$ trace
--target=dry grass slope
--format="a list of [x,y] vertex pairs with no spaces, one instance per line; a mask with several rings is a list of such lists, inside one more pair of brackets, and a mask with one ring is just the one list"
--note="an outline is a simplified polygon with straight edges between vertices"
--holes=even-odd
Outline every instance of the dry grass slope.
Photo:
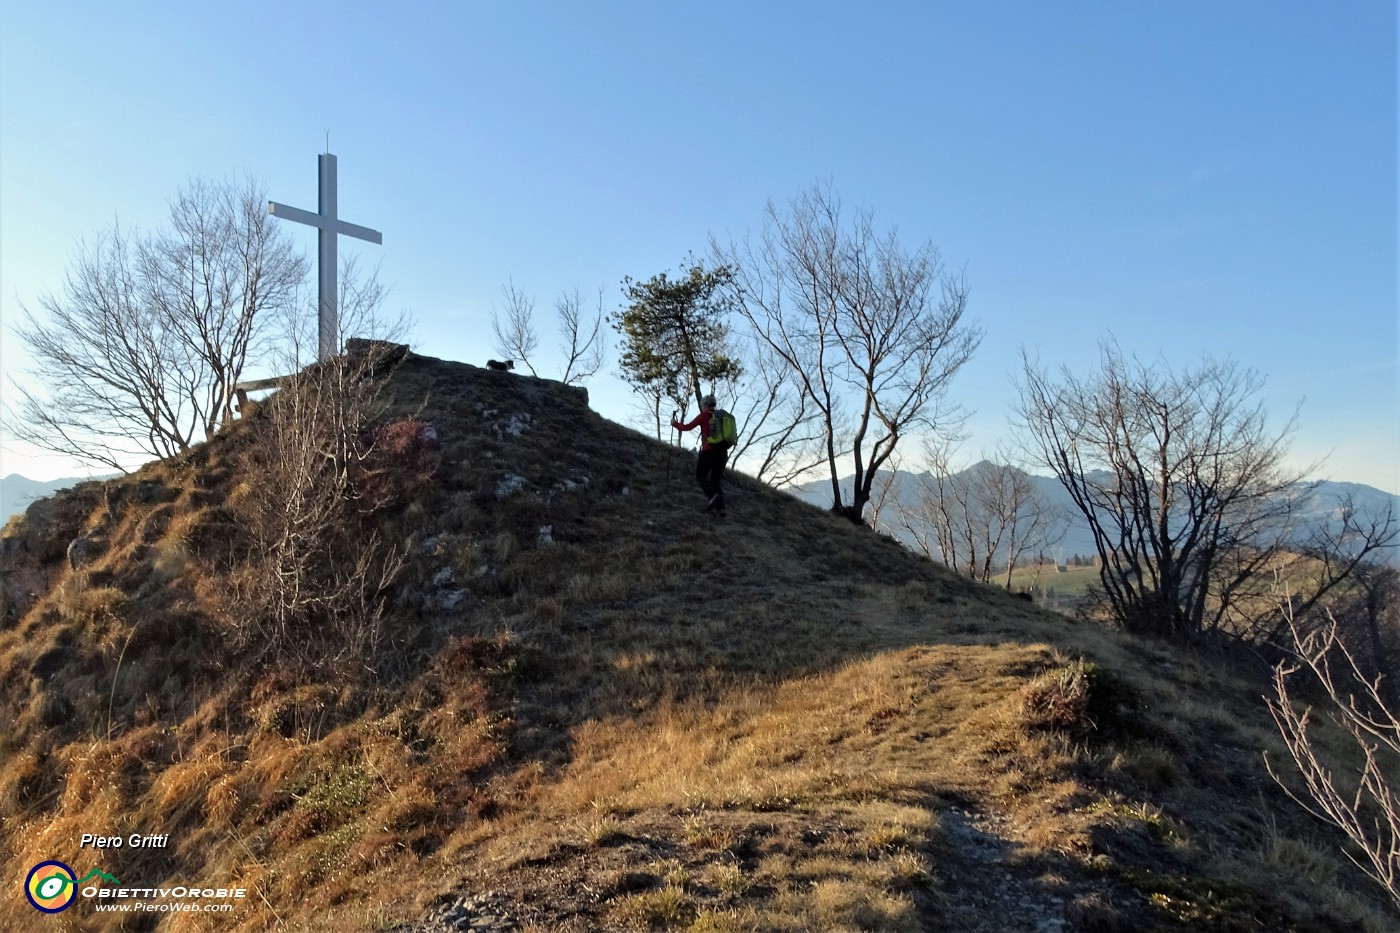
[[[241,640],[228,596],[241,556],[237,504],[260,479],[248,469],[261,419],[241,420],[186,461],[155,464],[128,478],[74,488],[10,523],[0,541],[5,578],[0,648],[0,872],[10,879],[0,929],[34,929],[19,883],[35,862],[56,857],[85,873],[93,862],[131,884],[244,885],[251,893],[234,914],[99,914],[81,902],[50,925],[73,930],[415,930],[466,891],[526,929],[545,930],[1385,930],[1394,918],[1344,861],[1335,836],[1299,815],[1262,773],[1260,752],[1280,750],[1262,701],[1264,674],[1235,659],[1204,659],[1070,622],[956,577],[873,534],[737,476],[727,520],[700,516],[691,460],[645,437],[597,417],[579,392],[539,380],[411,355],[392,376],[386,426],[416,418],[436,429],[436,447],[373,459],[361,487],[375,508],[364,520],[407,553],[372,657],[334,660],[334,632],[305,630],[274,646]],[[169,833],[168,849],[78,850],[79,834]],[[95,546],[83,567],[65,561],[67,543],[87,531]]]

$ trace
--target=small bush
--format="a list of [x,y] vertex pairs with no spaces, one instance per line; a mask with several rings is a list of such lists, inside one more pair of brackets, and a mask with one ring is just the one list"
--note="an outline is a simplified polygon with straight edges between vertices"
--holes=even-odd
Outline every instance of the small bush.
[[680,887],[669,884],[662,888],[627,896],[616,903],[611,912],[615,919],[624,924],[645,929],[660,929],[692,923],[697,915],[696,903]]
[[606,817],[589,825],[586,830],[585,837],[590,846],[608,846],[620,840],[622,828],[622,824],[615,819]]
[[1135,731],[1139,704],[1135,692],[1122,680],[1099,666],[1081,660],[1043,675],[1027,687],[1022,693],[1022,709],[1026,725],[1033,730],[1056,731],[1079,737],[1118,735]]
[[1166,749],[1150,746],[1134,748],[1130,751],[1117,754],[1110,763],[1110,769],[1114,773],[1123,775],[1137,784],[1147,788],[1158,789],[1175,787],[1181,784],[1183,777],[1177,756]]
[[897,887],[930,889],[936,886],[936,879],[928,860],[925,856],[917,852],[905,849],[896,853],[890,861],[893,882]]
[[869,830],[865,835],[865,841],[871,849],[880,850],[901,848],[907,846],[910,842],[909,834],[904,827],[893,824],[886,823]]
[[711,874],[711,882],[722,892],[734,895],[743,895],[749,891],[751,884],[740,866],[733,864],[725,864],[714,868]]
[[230,775],[220,779],[207,791],[205,803],[205,810],[210,826],[222,830],[231,829],[242,802],[239,791],[238,778]]
[[435,477],[441,461],[440,443],[437,430],[433,425],[415,418],[402,418],[370,428],[361,438],[360,443],[367,452],[359,462],[354,484],[356,493],[367,501],[371,509],[383,508],[412,494]]
[[738,841],[737,834],[731,829],[708,823],[695,815],[686,820],[683,826],[683,838],[688,845],[700,849],[723,850],[732,848]]
[[92,589],[72,588],[60,593],[60,608],[68,618],[86,625],[90,625],[113,621],[122,621],[131,615],[131,599],[120,590],[109,587],[98,587]]

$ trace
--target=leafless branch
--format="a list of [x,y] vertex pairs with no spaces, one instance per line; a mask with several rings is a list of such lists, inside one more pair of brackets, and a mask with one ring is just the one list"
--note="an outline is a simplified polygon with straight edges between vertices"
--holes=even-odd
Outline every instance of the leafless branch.
[[[946,274],[937,250],[930,244],[906,251],[895,232],[877,237],[870,212],[859,213],[847,224],[839,201],[829,186],[817,185],[795,198],[784,212],[769,204],[767,222],[759,244],[711,244],[717,259],[734,269],[734,300],[752,335],[780,361],[803,402],[802,412],[818,421],[834,509],[861,522],[877,476],[906,435],[920,428],[946,430],[958,423],[957,407],[945,405],[950,380],[977,347],[981,333],[963,321],[968,293],[963,278]],[[848,454],[854,477],[849,502],[844,501],[838,458]],[[843,400],[849,398],[852,416],[844,426],[840,414]]]
[[[1339,634],[1335,619],[1319,631],[1305,635],[1295,624],[1291,611],[1285,611],[1297,659],[1275,666],[1273,695],[1268,705],[1304,785],[1300,792],[1265,759],[1270,774],[1294,801],[1318,818],[1339,828],[1361,854],[1348,850],[1348,858],[1385,889],[1400,910],[1400,802],[1394,781],[1400,762],[1400,717],[1388,700],[1380,678],[1367,678]],[[1293,692],[1293,679],[1300,671],[1309,674],[1314,686],[1321,689],[1328,716],[1348,733],[1361,759],[1360,769],[1340,771],[1314,740],[1313,707],[1300,705]]]
[[918,479],[916,496],[900,506],[900,524],[922,551],[960,573],[989,584],[998,568],[1006,569],[1005,586],[1009,589],[1013,568],[1026,553],[1049,546],[1063,534],[1064,520],[1038,495],[1029,476],[1013,463],[1009,450],[999,451],[996,462],[986,459],[960,472],[952,467],[956,438],[925,443],[926,472]]
[[[402,547],[385,539],[375,523],[361,520],[370,509],[357,482],[375,453],[369,429],[382,418],[387,407],[381,397],[390,343],[379,341],[398,324],[378,325],[373,305],[380,293],[374,276],[364,280],[351,276],[352,287],[341,322],[369,340],[369,350],[346,353],[314,364],[285,379],[282,387],[260,405],[247,452],[249,474],[259,478],[231,503],[243,535],[232,565],[234,636],[241,641],[259,641],[275,654],[319,638],[318,644],[334,645],[334,657],[363,662],[376,647],[386,594],[407,556]],[[297,346],[315,347],[296,338],[286,340],[282,367],[295,367]]]
[[590,322],[584,318],[580,292],[575,289],[559,296],[555,305],[562,337],[561,349],[566,361],[560,379],[566,385],[582,384],[598,373],[606,363],[606,349],[601,336],[604,317],[602,291],[599,291],[596,311]]
[[[1295,540],[1295,503],[1303,473],[1284,466],[1293,422],[1271,431],[1258,396],[1262,379],[1230,362],[1209,361],[1180,373],[1125,358],[1114,344],[1104,344],[1099,371],[1084,379],[1064,370],[1056,380],[1025,358],[1020,415],[1031,446],[1057,477],[1089,525],[1100,560],[1100,582],[1116,620],[1129,629],[1182,638],[1215,631],[1250,638],[1269,637],[1266,583],[1270,570],[1308,550]],[[1314,556],[1325,568],[1307,601],[1310,606],[1353,571],[1360,559],[1395,539],[1395,524],[1387,517],[1364,527],[1360,522],[1343,523],[1332,539],[1320,541]]]
[[516,287],[512,281],[503,287],[506,320],[502,321],[493,305],[491,319],[496,351],[508,358],[523,364],[532,375],[539,376],[533,365],[532,359],[538,347],[538,336],[533,324],[534,300]]
[[102,466],[126,469],[136,457],[173,457],[213,434],[232,414],[233,387],[260,350],[259,340],[270,312],[293,304],[307,268],[304,259],[292,253],[288,239],[269,222],[262,188],[250,180],[240,187],[195,181],[172,202],[168,226],[156,235],[140,236],[117,227],[81,247],[66,276],[63,294],[40,296],[41,315],[24,308],[24,322],[16,331],[36,363],[30,374],[42,390],[19,386],[22,407],[8,420],[15,435],[39,447]]

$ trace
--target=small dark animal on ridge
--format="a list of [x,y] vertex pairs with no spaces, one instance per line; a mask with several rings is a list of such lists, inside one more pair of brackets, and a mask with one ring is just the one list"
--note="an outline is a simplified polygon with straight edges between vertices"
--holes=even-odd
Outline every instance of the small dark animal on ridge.
[[486,363],[488,370],[497,370],[502,371],[515,369],[513,360],[499,361],[491,359]]

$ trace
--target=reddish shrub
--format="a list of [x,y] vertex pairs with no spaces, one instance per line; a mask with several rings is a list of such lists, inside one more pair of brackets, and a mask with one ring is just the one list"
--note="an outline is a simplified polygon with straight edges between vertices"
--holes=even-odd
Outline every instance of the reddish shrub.
[[368,453],[354,482],[356,490],[375,509],[382,508],[411,495],[413,490],[431,481],[435,475],[440,461],[440,443],[436,426],[415,418],[405,418],[374,427],[360,439]]

